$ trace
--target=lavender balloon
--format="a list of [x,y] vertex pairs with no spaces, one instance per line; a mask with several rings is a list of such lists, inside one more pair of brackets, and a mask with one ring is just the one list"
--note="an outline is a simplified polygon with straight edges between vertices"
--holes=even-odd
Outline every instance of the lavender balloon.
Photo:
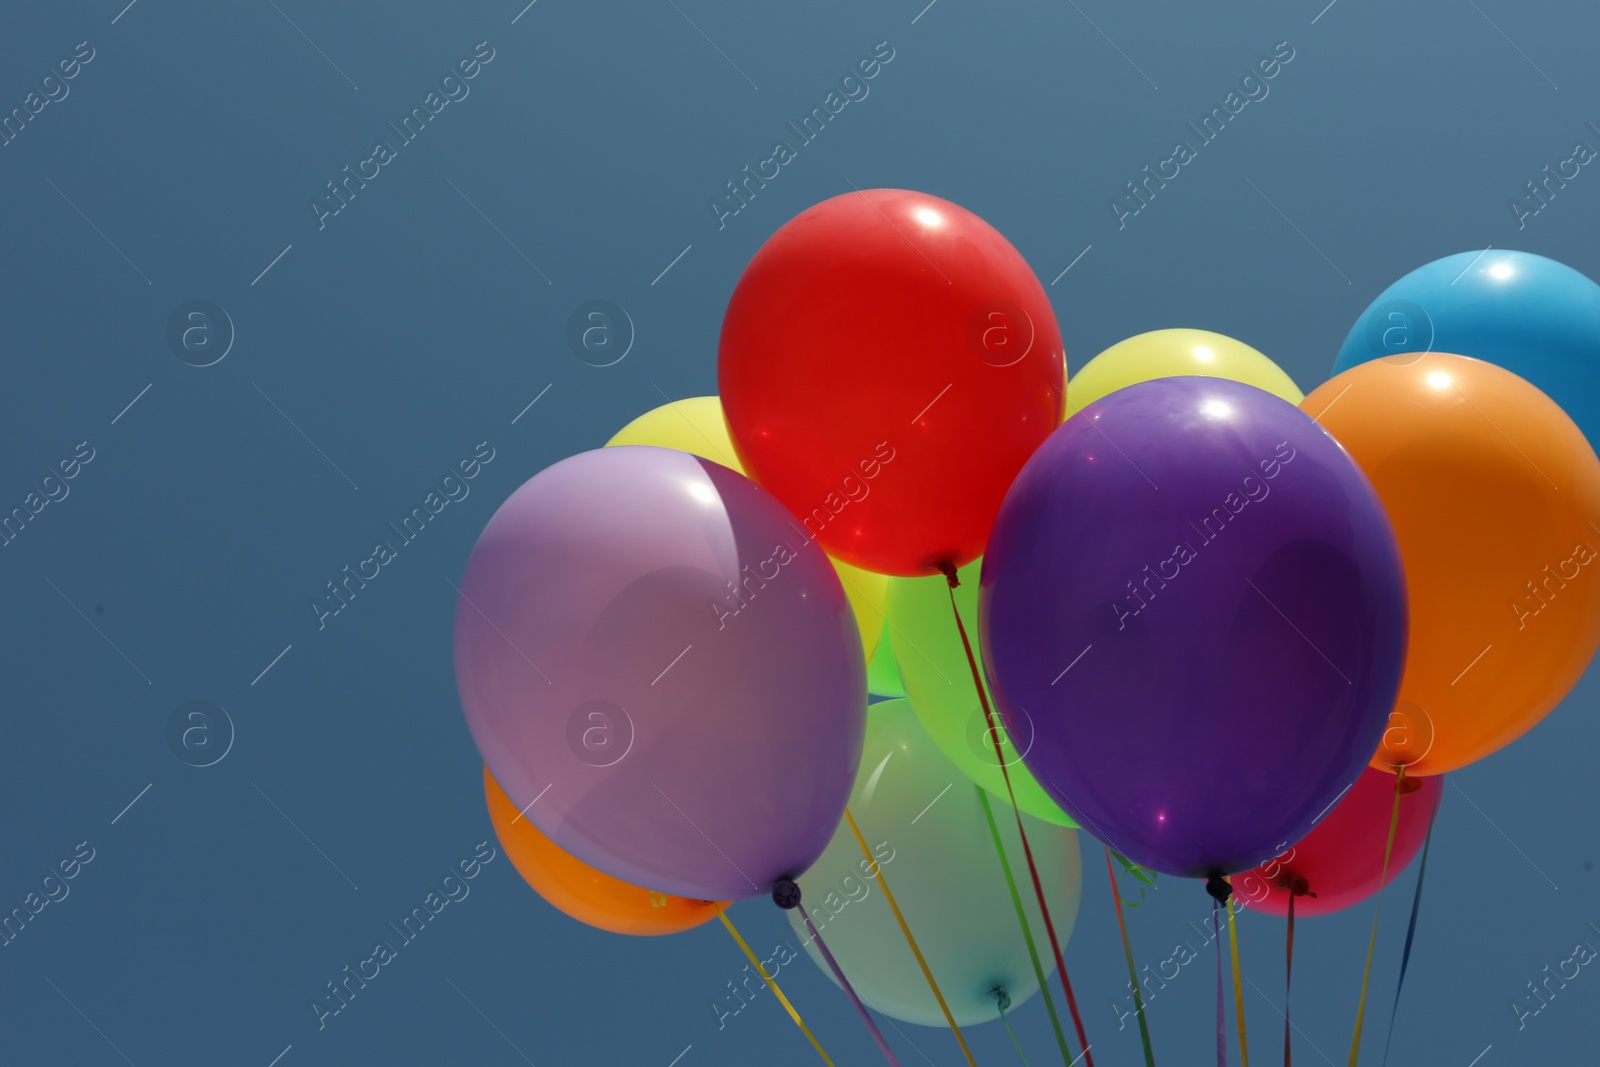
[[1052,433],[1014,481],[991,534],[981,578],[980,618],[990,675],[1007,722],[1025,708],[1036,734],[1024,763],[1082,827],[1141,865],[1180,876],[1213,876],[1249,869],[1301,838],[1359,776],[1377,747],[1398,688],[1407,637],[1407,611],[1400,558],[1388,520],[1364,475],[1336,442],[1297,408],[1257,388],[1217,378],[1175,377],[1133,385],[1093,403]]
[[496,511],[473,550],[460,586],[454,634],[456,677],[467,721],[482,758],[527,819],[575,857],[633,884],[694,899],[729,900],[762,894],[780,877],[797,877],[824,852],[845,807],[862,751],[866,706],[865,669],[854,617],[832,565],[775,498],[728,468],[670,449],[630,446],[586,452],[557,463],[525,483]]

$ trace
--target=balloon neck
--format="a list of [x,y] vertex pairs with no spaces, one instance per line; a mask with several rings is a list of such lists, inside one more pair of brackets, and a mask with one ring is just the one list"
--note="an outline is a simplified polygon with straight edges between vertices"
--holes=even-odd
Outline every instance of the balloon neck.
[[1212,873],[1205,884],[1206,892],[1220,904],[1227,904],[1232,892],[1231,885],[1218,873]]
[[996,999],[998,1008],[1002,1013],[1011,1009],[1012,1001],[1007,991],[999,987],[989,990],[989,995]]
[[1310,896],[1315,898],[1316,894],[1310,893],[1308,880],[1298,875],[1279,881],[1279,888],[1285,889],[1294,896]]
[[958,588],[960,584],[957,574],[957,569],[953,563],[947,560],[943,560],[936,565],[940,573],[944,575],[950,588],[953,589]]
[[1423,782],[1417,777],[1406,777],[1406,765],[1398,763],[1395,767],[1396,777],[1396,790],[1401,795],[1408,795],[1416,792],[1422,788]]
[[799,906],[801,902],[801,890],[796,882],[788,878],[780,878],[774,884],[772,890],[772,899],[777,906],[784,910],[791,910]]

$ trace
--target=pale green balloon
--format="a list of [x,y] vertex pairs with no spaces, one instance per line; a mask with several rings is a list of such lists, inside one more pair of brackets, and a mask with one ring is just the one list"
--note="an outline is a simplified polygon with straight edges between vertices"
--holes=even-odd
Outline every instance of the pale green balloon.
[[[867,860],[847,820],[843,821],[818,862],[799,879],[803,904],[847,978],[866,1004],[896,1019],[925,1026],[945,1026],[945,1020],[887,902],[882,883],[890,888],[959,1026],[967,1026],[999,1018],[994,990],[1004,990],[1015,1009],[1038,990],[1037,980],[983,808],[981,791],[959,773],[924,732],[907,700],[893,700],[874,705],[868,721],[863,758],[848,808],[880,868]],[[1076,832],[1022,816],[1058,936],[1065,945],[1079,910],[1081,870]],[[1054,967],[1013,812],[1002,804],[990,804],[1048,978]],[[788,913],[794,932],[819,968],[834,977],[796,910]]]
[[[941,576],[890,579],[886,615],[893,652],[905,690],[925,728],[947,757],[968,777],[1006,804],[1010,803],[1004,777],[951,610],[947,580]],[[1025,766],[1016,742],[1028,745],[1031,732],[1014,740],[1001,722],[990,692],[1006,770],[1010,777],[1018,809],[1059,826],[1076,827],[1076,823],[1053,801]],[[959,569],[955,599],[981,671],[983,667],[978,629],[978,587],[982,558]]]
[[873,696],[891,698],[904,698],[906,694],[894,657],[888,633],[888,626],[885,622],[882,635],[868,664],[867,679],[868,693]]

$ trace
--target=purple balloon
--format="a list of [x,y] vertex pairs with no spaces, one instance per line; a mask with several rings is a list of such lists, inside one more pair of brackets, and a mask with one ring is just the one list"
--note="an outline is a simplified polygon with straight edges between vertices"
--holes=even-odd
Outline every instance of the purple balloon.
[[1142,866],[1196,878],[1250,869],[1302,838],[1359,776],[1377,747],[1397,693],[1407,642],[1407,611],[1401,561],[1389,522],[1367,479],[1339,445],[1299,409],[1255,387],[1211,377],[1174,377],[1137,384],[1096,401],[1058,428],[1026,464],[1007,495],[988,543],[981,579],[980,616],[986,662],[1008,727],[1025,711],[1036,733],[1024,763],[1078,824]]
[[483,760],[527,820],[578,859],[636,885],[693,899],[728,900],[761,895],[780,877],[797,877],[821,855],[841,817],[858,767],[865,731],[865,668],[854,616],[830,561],[773,497],[736,472],[685,453],[655,447],[621,446],[582,453],[547,468],[520,487],[495,513],[477,542],[460,585],[454,632],[456,676],[465,716]]

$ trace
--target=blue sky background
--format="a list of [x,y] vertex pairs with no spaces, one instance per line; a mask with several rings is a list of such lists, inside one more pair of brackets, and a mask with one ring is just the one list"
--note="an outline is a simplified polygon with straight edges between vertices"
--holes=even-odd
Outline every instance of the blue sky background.
[[[1121,337],[1169,325],[1216,329],[1261,348],[1308,390],[1324,380],[1347,329],[1377,292],[1422,262],[1491,245],[1537,251],[1597,276],[1600,178],[1587,168],[1521,230],[1507,201],[1581,140],[1600,147],[1599,14],[1578,1],[1463,0],[1158,3],[875,0],[756,5],[717,0],[377,2],[76,0],[0,11],[0,115],[53,95],[0,149],[0,509],[14,508],[85,441],[94,458],[1,554],[0,911],[10,911],[86,841],[70,890],[0,949],[0,1061],[33,1064],[670,1064],[806,1064],[816,1058],[768,993],[719,1029],[712,1004],[745,961],[719,927],[656,940],[614,938],[569,921],[530,893],[502,855],[320,1032],[309,1002],[492,835],[452,676],[453,583],[483,522],[521,481],[669,398],[713,392],[719,318],[741,269],[767,235],[805,206],[855,186],[920,188],[976,210],[1015,242],[1049,288],[1073,370]],[[1514,747],[1452,777],[1441,812],[1393,1062],[1496,1066],[1584,1061],[1600,1035],[1600,973],[1587,966],[1520,1028],[1511,1003],[1586,941],[1598,946],[1595,672],[1559,710]],[[1299,1063],[1344,1062],[1372,906],[1300,926],[1294,993]],[[1137,1031],[1117,1014],[1126,979],[1107,887],[1086,838],[1084,907],[1066,957],[1100,1064],[1138,1062]],[[485,440],[496,458],[361,595],[320,629],[310,602]],[[894,55],[856,100],[722,228],[708,203],[884,41]],[[1119,221],[1108,203],[1281,44],[1294,58],[1139,214]],[[1209,948],[1149,1004],[1158,1063],[1208,1062],[1215,992]],[[310,204],[423,99],[482,43],[491,60],[338,214],[320,219]],[[1253,1052],[1264,1063],[1281,1045],[1283,923],[1254,915],[1240,922]],[[832,984],[802,959],[780,980],[839,1064],[873,1063],[878,1054]],[[1165,960],[1210,911],[1200,886],[1165,879],[1129,923],[1141,964]],[[625,308],[635,336],[626,359],[597,368],[568,348],[568,316],[594,298]],[[1365,1054],[1378,1062],[1415,868],[1384,902]],[[225,708],[233,744],[211,767],[176,757],[168,723],[194,699]],[[888,1031],[905,1064],[961,1062],[948,1033]],[[210,301],[214,363],[167,337],[199,300]],[[781,915],[759,900],[733,912],[761,948],[792,937]],[[1050,1063],[1053,1041],[1037,1000],[1015,1016],[1034,1063]],[[1013,1061],[1003,1030],[971,1033],[981,1064]]]

